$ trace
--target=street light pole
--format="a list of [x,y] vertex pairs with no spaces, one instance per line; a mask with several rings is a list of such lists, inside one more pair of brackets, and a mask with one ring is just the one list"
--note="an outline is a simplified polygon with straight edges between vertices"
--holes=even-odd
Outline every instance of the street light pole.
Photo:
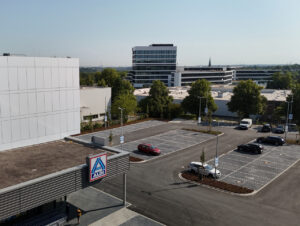
[[202,97],[198,96],[199,100],[199,111],[198,120],[198,124],[202,123],[201,122],[201,99],[206,99],[206,97]]
[[[123,112],[124,108],[119,107],[118,109],[120,109],[121,113],[121,135],[122,139],[124,139],[123,132]],[[121,146],[121,150],[123,150],[123,140],[120,140]]]
[[288,116],[289,112],[289,103],[287,100],[288,105],[286,118],[286,122],[285,135],[285,141],[287,139],[287,135],[288,125],[288,120],[289,114]]
[[105,97],[105,117],[104,118],[105,128],[107,128],[107,114],[106,101],[106,95]]
[[216,160],[218,157],[218,139],[219,135],[217,133],[216,147],[216,151],[215,164],[215,178],[217,175],[217,171],[216,173],[217,169],[217,162],[216,161],[218,160]]
[[201,97],[197,97],[199,98],[199,111],[198,120],[198,124],[202,123],[201,122]]

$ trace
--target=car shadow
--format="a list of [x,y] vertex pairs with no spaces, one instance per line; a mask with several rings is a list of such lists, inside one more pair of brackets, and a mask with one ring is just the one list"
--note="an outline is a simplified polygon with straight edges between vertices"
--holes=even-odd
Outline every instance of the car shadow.
[[138,150],[134,150],[134,151],[131,152],[134,153],[138,155],[145,156],[156,156],[154,155],[142,152]]
[[246,155],[261,155],[256,153],[244,151],[236,149],[236,150],[233,151],[235,152]]
[[249,130],[247,129],[243,129],[239,126],[234,127],[235,130]]

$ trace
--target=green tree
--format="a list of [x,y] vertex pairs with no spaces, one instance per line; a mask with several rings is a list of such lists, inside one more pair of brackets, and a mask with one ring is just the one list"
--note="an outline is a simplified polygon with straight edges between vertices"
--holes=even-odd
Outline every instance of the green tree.
[[173,99],[172,96],[169,96],[169,92],[168,88],[164,85],[164,83],[158,80],[154,81],[151,87],[149,92],[149,96],[145,98],[140,101],[139,105],[143,112],[147,112],[147,105],[148,107],[149,115],[152,117],[167,117],[168,115],[168,106],[172,103]]
[[128,115],[134,114],[136,110],[137,106],[137,102],[135,96],[132,94],[123,94],[116,97],[111,107],[111,111],[112,115],[116,118],[120,118],[121,112],[119,108],[120,107],[124,109],[123,112],[123,120],[125,123],[128,119]]
[[88,77],[87,77],[85,82],[87,86],[93,86],[94,82],[94,80],[93,75],[89,74],[88,73]]
[[113,87],[114,83],[116,79],[120,78],[120,76],[118,72],[114,69],[110,68],[105,68],[101,73],[101,75],[99,79],[104,79],[106,83],[108,86],[109,87]]
[[214,100],[211,95],[211,89],[210,84],[207,80],[203,79],[196,81],[192,83],[190,90],[188,90],[189,95],[188,96],[184,98],[181,105],[185,112],[189,112],[193,114],[199,114],[199,106],[200,102],[199,97],[206,97],[202,99],[201,100],[201,113],[203,113],[207,103],[207,105],[209,113],[215,112],[217,110],[217,106],[214,101]]
[[106,87],[106,83],[104,79],[102,79],[104,78],[100,79],[97,83],[98,86],[102,87]]
[[180,117],[183,113],[183,110],[180,104],[172,103],[171,102],[168,106],[168,117],[169,119],[176,118]]
[[119,77],[114,80],[112,88],[112,99],[114,102],[115,97],[122,95],[131,94],[133,95],[134,91],[134,89],[131,83],[127,80],[125,80],[120,77]]
[[[299,128],[300,126],[300,94],[300,83],[297,83],[293,89],[292,88],[293,101],[292,110],[294,123],[295,121],[297,124]],[[287,101],[291,101],[292,99],[292,97],[290,95],[287,100]]]
[[278,72],[274,73],[272,77],[272,81],[268,82],[267,87],[267,88],[274,89],[291,89],[293,85],[293,77],[294,77],[292,73],[288,71],[289,72],[282,73],[284,72]]
[[241,117],[249,117],[250,114],[261,114],[265,111],[267,102],[266,98],[260,94],[262,87],[257,85],[256,83],[251,80],[246,80],[248,81],[241,81],[233,90],[233,96],[232,96],[230,101],[227,105],[230,111],[233,112],[237,112],[237,114]]

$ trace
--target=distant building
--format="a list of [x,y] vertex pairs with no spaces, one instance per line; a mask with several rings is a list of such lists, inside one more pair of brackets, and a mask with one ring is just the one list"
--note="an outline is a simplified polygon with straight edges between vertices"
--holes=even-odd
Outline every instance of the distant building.
[[227,69],[227,67],[221,67],[211,66],[211,60],[210,62],[210,66],[208,67],[181,67],[183,68],[178,67],[178,69],[172,75],[171,82],[171,86],[188,86],[192,84],[194,82],[200,79],[205,79],[210,82],[214,84],[231,84],[235,76],[235,72],[236,71]]
[[7,53],[6,56],[0,56],[0,151],[35,144],[61,139],[67,136],[80,133],[80,109],[79,86],[79,60],[72,58],[57,58],[39,57],[11,56]]
[[80,115],[81,121],[86,122],[90,120],[90,118],[94,121],[100,120],[104,120],[105,113],[109,114],[107,113],[110,111],[111,101],[111,88],[109,87],[81,87],[80,90]]
[[277,72],[280,72],[280,70],[264,70],[246,69],[238,68],[240,69],[236,69],[236,80],[240,81],[241,80],[252,80],[259,84],[265,84],[270,81],[272,81],[272,75]]
[[176,71],[177,47],[172,44],[153,44],[149,46],[137,46],[132,48],[132,70],[128,76],[134,87],[139,88],[146,86],[151,86],[152,82],[156,80],[160,80],[167,86],[171,86],[171,74]]
[[[217,111],[213,113],[214,116],[237,117],[237,114],[229,111],[227,104],[231,99],[233,92],[234,85],[212,85],[211,90],[211,94],[215,102],[218,107]],[[291,90],[282,90],[266,89],[262,89],[261,94],[266,97],[269,105],[277,104],[281,103],[285,101],[287,97],[291,92]],[[189,85],[184,87],[169,87],[169,95],[173,97],[173,103],[181,103],[184,98],[188,95]],[[148,96],[150,90],[148,87],[143,89],[137,89],[133,92],[138,101]]]

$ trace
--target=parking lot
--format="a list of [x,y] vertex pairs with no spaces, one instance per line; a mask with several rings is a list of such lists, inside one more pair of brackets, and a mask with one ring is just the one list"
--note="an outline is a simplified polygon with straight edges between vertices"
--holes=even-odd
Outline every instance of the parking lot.
[[[230,152],[224,155],[219,158],[219,164],[218,168],[222,174],[220,181],[223,181],[227,183],[249,188],[249,189],[258,190],[275,178],[279,176],[280,174],[293,165],[300,159],[300,150],[298,145],[286,145],[277,147],[269,145],[264,145],[263,153],[259,155],[251,154],[244,152],[240,152],[236,150]],[[213,159],[208,163],[213,165]]]
[[[137,146],[142,143],[148,143],[158,147],[161,151],[160,157],[161,156],[177,151],[190,147],[203,142],[209,139],[216,137],[216,136],[208,134],[197,132],[190,131],[186,130],[182,130],[178,129],[179,130],[173,130],[168,132],[138,140],[130,142],[123,144],[123,150],[131,152],[131,156],[146,160],[153,159],[151,158],[156,158],[159,156],[154,156],[142,153],[137,150]],[[121,145],[118,145],[117,148],[121,148]]]
[[124,134],[140,130],[157,126],[162,125],[168,123],[166,122],[154,120],[150,120],[148,121],[142,122],[124,126],[122,127],[115,128],[97,132],[81,135],[76,138],[82,139],[89,142],[91,141],[91,137],[94,136],[100,137],[103,138],[108,138],[111,132],[113,136],[121,135],[122,128],[123,128],[123,132]]

